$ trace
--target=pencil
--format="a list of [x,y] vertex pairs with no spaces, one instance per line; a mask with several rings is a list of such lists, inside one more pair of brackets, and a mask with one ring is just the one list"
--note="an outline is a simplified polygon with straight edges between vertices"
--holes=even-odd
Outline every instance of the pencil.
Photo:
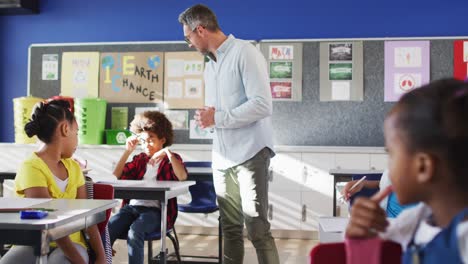
[[348,191],[352,191],[354,189],[365,180],[367,176],[364,176],[354,184]]

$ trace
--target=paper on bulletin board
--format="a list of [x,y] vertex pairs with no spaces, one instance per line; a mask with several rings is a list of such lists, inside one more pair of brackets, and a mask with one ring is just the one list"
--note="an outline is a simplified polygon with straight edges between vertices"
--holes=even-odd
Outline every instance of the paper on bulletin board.
[[468,78],[468,40],[458,40],[454,41],[454,61],[453,59],[454,67],[453,73],[455,78],[460,80],[464,80]]
[[99,52],[64,52],[62,56],[61,88],[61,96],[70,96],[75,98],[94,97],[98,97]]
[[363,99],[364,88],[363,75],[363,46],[362,41],[351,41],[347,42],[320,42],[320,101],[362,101]]
[[429,82],[430,80],[430,53],[429,49],[430,43],[429,41],[385,41],[384,47],[385,49],[385,68],[384,72],[385,86],[384,101],[397,101],[403,94]]
[[102,53],[100,63],[100,89],[99,93],[100,97],[112,103],[162,103],[163,97],[163,64],[164,52],[131,52],[119,53],[115,52],[113,53]]
[[43,54],[42,59],[42,80],[58,80],[58,54]]
[[135,107],[135,115],[137,115],[145,112],[146,111],[158,111],[160,110],[159,107]]
[[196,109],[204,106],[204,97],[205,93],[203,76],[204,68],[204,57],[199,52],[165,52],[165,70],[168,74],[164,75],[164,103],[166,109]]
[[190,125],[189,138],[192,139],[213,139],[214,133],[214,129],[210,128],[207,128],[203,129],[198,126],[195,121],[196,120],[190,120]]
[[269,78],[270,78],[270,89],[273,101],[302,101],[302,57],[303,47],[302,43],[278,43],[260,42],[259,45],[260,50],[267,61]]
[[163,112],[166,116],[171,122],[174,130],[188,130],[189,128],[188,124],[189,120],[188,115],[189,117],[189,112],[186,110],[167,110]]

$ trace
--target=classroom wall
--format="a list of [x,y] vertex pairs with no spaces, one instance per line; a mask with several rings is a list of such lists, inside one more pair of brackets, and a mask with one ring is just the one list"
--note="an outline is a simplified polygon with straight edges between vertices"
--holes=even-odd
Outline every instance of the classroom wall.
[[[284,1],[276,0],[263,0],[249,1],[245,0],[229,1],[214,0],[202,2],[213,8],[219,17],[220,25],[226,33],[233,33],[236,37],[255,40],[266,39],[333,38],[403,37],[434,36],[467,36],[466,17],[468,6],[465,0],[396,0],[383,3],[379,1],[359,0],[352,1],[346,0],[325,1],[295,0]],[[85,0],[75,1],[53,0],[40,0],[40,14],[34,15],[0,16],[0,142],[14,142],[12,106],[12,98],[25,96],[27,92],[27,69],[28,47],[33,43],[143,41],[182,40],[182,31],[177,19],[179,12],[200,1],[114,0]]]

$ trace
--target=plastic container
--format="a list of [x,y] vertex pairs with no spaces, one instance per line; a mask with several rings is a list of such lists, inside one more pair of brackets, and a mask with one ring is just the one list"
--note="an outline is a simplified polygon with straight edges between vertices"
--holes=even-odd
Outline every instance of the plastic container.
[[22,97],[13,99],[14,114],[14,123],[15,139],[15,143],[23,144],[36,143],[37,139],[36,135],[35,137],[29,138],[24,131],[24,127],[26,123],[30,120],[33,108],[39,102],[43,101],[45,99],[34,97],[27,96],[29,97]]
[[127,130],[115,129],[110,129],[105,131],[106,137],[106,144],[111,145],[124,145],[126,142],[127,138],[131,136],[131,132]]
[[77,121],[79,129],[78,136],[80,144],[93,144],[91,145],[103,144],[105,126],[106,116],[106,111],[107,103],[105,100],[98,98],[79,98],[75,100],[74,109],[75,107],[75,117]]

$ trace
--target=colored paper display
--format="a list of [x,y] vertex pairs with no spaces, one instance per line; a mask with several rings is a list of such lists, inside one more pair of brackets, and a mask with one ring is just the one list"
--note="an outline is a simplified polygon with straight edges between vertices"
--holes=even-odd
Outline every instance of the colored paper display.
[[62,56],[61,88],[61,95],[77,98],[94,97],[98,97],[98,87],[99,65],[99,52],[64,52]]
[[[204,66],[204,57],[197,52],[165,52],[165,70],[166,72],[164,80],[164,100],[166,109],[194,109],[203,107],[204,103],[204,84],[203,80]],[[183,127],[188,127],[188,125]]]
[[127,53],[102,53],[100,63],[100,97],[105,99],[109,102],[142,103],[161,103],[163,99],[163,52],[129,52]]
[[346,42],[342,43],[336,42],[324,42],[320,44],[320,101],[351,101],[349,100],[359,101],[363,100],[363,51],[362,42]]
[[384,97],[385,101],[397,101],[403,94],[429,82],[430,76],[430,64],[429,41],[385,41],[385,93]]
[[464,80],[468,78],[468,40],[458,40],[454,41],[454,62],[453,60],[454,68],[454,78],[461,80]]

